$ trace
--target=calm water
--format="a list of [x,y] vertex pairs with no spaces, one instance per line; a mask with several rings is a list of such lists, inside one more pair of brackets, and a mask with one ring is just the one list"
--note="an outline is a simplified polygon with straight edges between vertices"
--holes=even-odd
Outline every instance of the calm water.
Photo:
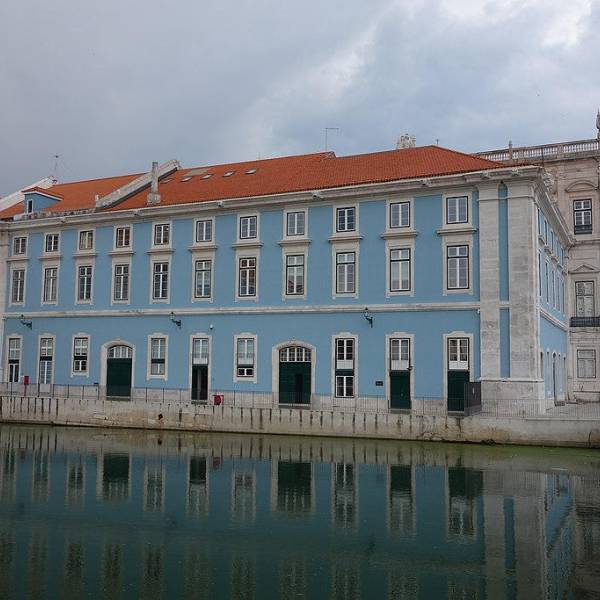
[[223,598],[246,599],[294,598],[359,599],[600,598],[600,453],[588,450],[557,450],[415,443],[95,430],[15,426],[1,426],[0,431],[0,598]]

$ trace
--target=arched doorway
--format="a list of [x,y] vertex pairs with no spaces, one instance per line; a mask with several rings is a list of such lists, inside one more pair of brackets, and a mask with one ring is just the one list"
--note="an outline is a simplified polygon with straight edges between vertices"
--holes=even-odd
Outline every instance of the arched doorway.
[[117,344],[108,348],[107,357],[106,380],[106,394],[108,397],[125,398],[129,398],[131,394],[132,372],[132,357],[133,353],[131,347],[123,344]]
[[278,391],[280,404],[310,404],[311,395],[312,373],[312,352],[309,348],[298,345],[290,345],[284,347],[279,350],[279,386]]

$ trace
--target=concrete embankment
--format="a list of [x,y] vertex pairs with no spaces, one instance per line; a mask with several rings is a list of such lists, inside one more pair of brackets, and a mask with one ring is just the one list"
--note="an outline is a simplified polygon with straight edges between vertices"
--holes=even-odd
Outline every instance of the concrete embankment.
[[411,414],[350,412],[341,410],[313,410],[306,408],[257,408],[230,406],[211,406],[165,401],[113,401],[98,399],[0,396],[0,422],[102,427],[182,430],[187,431],[281,434],[359,438],[415,440],[586,447],[600,448],[600,419],[537,417],[428,416]]

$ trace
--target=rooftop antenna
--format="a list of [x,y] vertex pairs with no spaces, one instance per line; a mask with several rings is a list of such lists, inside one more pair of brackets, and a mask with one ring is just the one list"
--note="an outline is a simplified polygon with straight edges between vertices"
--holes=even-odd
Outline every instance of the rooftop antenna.
[[325,130],[325,150],[327,153],[328,149],[328,133],[331,131],[338,131],[341,129],[337,127],[326,127]]
[[55,161],[54,165],[53,178],[56,183],[58,180],[58,170],[60,155],[56,154],[54,156]]

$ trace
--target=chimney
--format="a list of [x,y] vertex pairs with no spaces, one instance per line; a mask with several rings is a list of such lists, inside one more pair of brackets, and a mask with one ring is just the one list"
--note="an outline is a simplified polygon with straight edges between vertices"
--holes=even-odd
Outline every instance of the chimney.
[[147,197],[147,205],[153,205],[160,204],[161,199],[158,190],[158,162],[152,162],[151,179],[151,189]]
[[416,148],[416,136],[406,133],[398,138],[396,145],[396,150],[411,148]]

